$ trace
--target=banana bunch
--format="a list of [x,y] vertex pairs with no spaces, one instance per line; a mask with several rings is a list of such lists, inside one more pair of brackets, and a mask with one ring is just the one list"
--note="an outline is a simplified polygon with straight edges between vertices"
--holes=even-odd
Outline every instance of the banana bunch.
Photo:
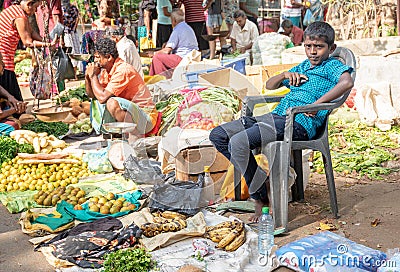
[[146,223],[141,226],[143,233],[146,237],[152,237],[157,235],[163,232],[172,232],[179,231],[187,226],[185,219],[187,218],[183,215],[175,212],[167,211],[161,212],[153,213],[153,223]]
[[234,221],[226,221],[214,226],[207,226],[205,236],[203,237],[211,239],[214,242],[218,243],[216,247],[228,251],[234,251],[242,245],[243,245],[246,239],[246,235],[245,230],[244,223],[236,220]]

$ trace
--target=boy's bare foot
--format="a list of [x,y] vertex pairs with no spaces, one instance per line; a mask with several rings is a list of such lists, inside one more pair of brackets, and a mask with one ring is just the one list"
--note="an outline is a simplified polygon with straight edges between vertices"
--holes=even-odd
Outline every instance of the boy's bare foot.
[[262,214],[262,208],[265,206],[267,206],[267,204],[260,200],[254,200],[255,204],[255,214],[250,217],[249,219],[250,223],[256,223],[258,222],[260,217]]

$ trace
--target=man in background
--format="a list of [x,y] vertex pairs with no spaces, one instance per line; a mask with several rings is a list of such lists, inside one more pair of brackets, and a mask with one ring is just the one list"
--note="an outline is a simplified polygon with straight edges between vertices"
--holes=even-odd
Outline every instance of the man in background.
[[289,37],[295,46],[297,46],[301,45],[303,41],[303,37],[304,31],[298,27],[293,25],[293,23],[289,20],[287,19],[282,22],[279,32],[280,33]]
[[117,49],[119,57],[126,62],[132,65],[142,78],[144,78],[140,56],[134,42],[126,37],[123,29],[119,27],[113,28],[107,28],[107,34],[110,38],[116,42]]
[[[150,75],[160,74],[176,67],[185,56],[194,50],[198,50],[198,48],[195,34],[193,30],[185,21],[185,16],[184,12],[180,9],[174,9],[171,14],[171,20],[173,28],[173,31],[165,47],[160,50],[155,52],[153,57],[152,62],[150,69]],[[171,75],[165,75],[168,77]]]
[[238,51],[243,54],[243,53],[250,52],[254,41],[258,38],[259,34],[257,25],[248,20],[246,15],[243,10],[237,10],[234,14],[235,22],[232,29],[231,36],[230,34],[232,48],[233,52]]

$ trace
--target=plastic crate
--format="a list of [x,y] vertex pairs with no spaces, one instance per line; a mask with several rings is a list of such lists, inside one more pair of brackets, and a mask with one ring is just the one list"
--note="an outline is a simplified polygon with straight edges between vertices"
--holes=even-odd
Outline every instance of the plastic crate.
[[233,58],[235,59],[231,59],[221,60],[221,65],[226,68],[231,68],[244,75],[246,75],[246,68],[245,70],[246,62],[246,58]]
[[203,74],[216,71],[219,70],[224,69],[224,67],[220,67],[222,68],[215,68],[204,70],[195,71],[191,72],[186,72],[186,74],[185,74],[187,82],[190,88],[191,87],[196,86],[198,82],[198,78],[200,74]]

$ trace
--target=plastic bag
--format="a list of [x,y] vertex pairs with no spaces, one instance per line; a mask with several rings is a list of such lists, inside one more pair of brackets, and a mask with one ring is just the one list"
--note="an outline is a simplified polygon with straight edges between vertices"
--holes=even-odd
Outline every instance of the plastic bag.
[[304,14],[303,25],[306,26],[307,26],[314,22],[315,22],[315,18],[310,9],[307,9],[305,15]]
[[224,31],[228,31],[229,29],[225,20],[222,20],[222,22],[220,28],[220,32]]
[[156,185],[154,186],[154,190],[150,197],[149,206],[151,212],[156,210],[160,210],[165,211],[165,210],[174,211],[188,215],[192,216],[199,212],[201,206],[201,196],[204,179],[204,175],[199,175],[197,182],[188,181],[182,182],[164,183],[166,184]]
[[154,44],[152,40],[146,37],[141,37],[140,40],[140,46],[139,46],[141,53],[143,49],[155,48]]
[[131,155],[130,155],[126,161],[124,162],[124,166],[125,170],[123,174],[125,178],[130,179],[137,183],[153,184],[158,183],[164,180],[165,175],[162,174],[161,167],[161,163],[153,160],[144,159],[140,160]]
[[69,57],[64,51],[61,47],[58,47],[53,58],[53,64],[56,68],[55,78],[58,81],[66,79],[74,79],[75,75],[74,68],[71,61]]
[[88,168],[92,171],[99,173],[108,173],[113,171],[113,168],[108,158],[108,152],[109,148],[107,147],[97,151],[91,152],[88,153],[83,156],[83,161],[87,163],[88,163]]
[[52,79],[51,73],[49,67],[40,65],[41,66],[35,66],[32,70],[30,74],[30,90],[33,96],[37,99],[43,100],[48,99],[50,98],[52,89],[53,88]]

